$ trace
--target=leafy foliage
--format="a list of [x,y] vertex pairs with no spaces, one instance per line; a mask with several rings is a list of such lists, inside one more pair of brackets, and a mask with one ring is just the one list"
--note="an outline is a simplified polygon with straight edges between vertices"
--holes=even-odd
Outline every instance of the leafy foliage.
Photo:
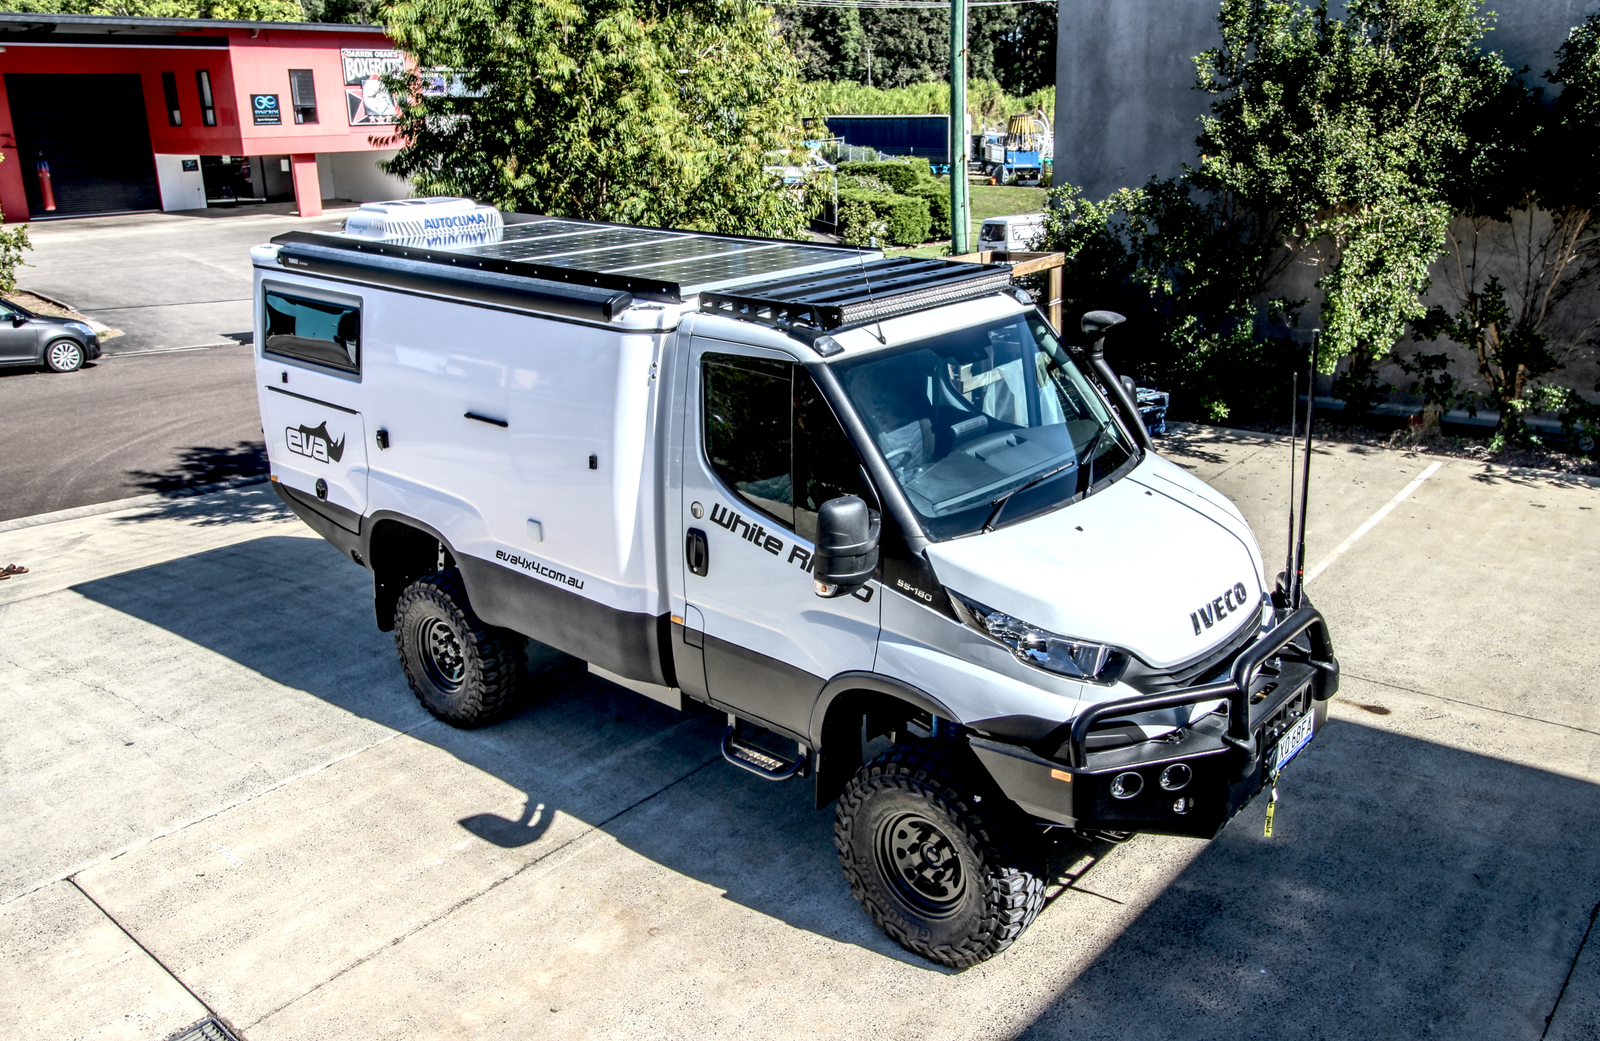
[[1225,199],[1196,193],[1188,179],[1152,180],[1141,189],[1122,189],[1100,202],[1085,199],[1069,184],[1051,191],[1043,248],[1065,252],[1063,321],[1070,336],[1087,310],[1111,309],[1129,317],[1111,336],[1118,370],[1167,388],[1182,388],[1173,412],[1212,421],[1264,414],[1287,396],[1288,374],[1303,354],[1289,339],[1288,318],[1298,303],[1280,300],[1257,305],[1263,271],[1270,270],[1271,245],[1253,237],[1253,225],[1229,210]]
[[386,167],[425,194],[465,195],[508,209],[628,223],[786,237],[801,237],[815,201],[811,192],[782,189],[772,168],[802,153],[801,124],[811,105],[794,56],[777,33],[770,9],[750,0],[396,0],[385,12],[391,35],[421,66],[460,69],[474,97],[423,97],[414,70],[394,86],[400,116],[394,139],[401,149]]
[[0,10],[20,12],[131,17],[198,18],[292,22],[305,20],[305,14],[298,0],[0,0]]
[[[7,229],[0,225],[0,293],[9,293],[17,291],[16,272],[19,267],[24,265],[23,251],[32,248],[28,232],[28,226],[24,224]],[[4,162],[4,156],[0,154],[0,162]]]
[[1362,413],[1380,391],[1372,377],[1373,364],[1401,337],[1409,320],[1423,316],[1419,296],[1429,283],[1428,266],[1440,254],[1451,213],[1443,185],[1450,155],[1466,148],[1463,117],[1482,93],[1504,79],[1504,63],[1476,50],[1486,24],[1475,0],[1350,0],[1343,19],[1331,17],[1326,0],[1311,9],[1289,0],[1223,0],[1219,21],[1223,44],[1195,58],[1201,87],[1216,97],[1199,140],[1203,155],[1194,182],[1250,217],[1254,241],[1280,244],[1286,254],[1315,263],[1320,271],[1325,371],[1343,355],[1351,356],[1351,374],[1341,385],[1345,396]]
[[884,245],[888,236],[887,223],[878,217],[875,207],[869,199],[848,194],[841,197],[838,214],[841,237],[847,245],[878,247]]
[[[853,82],[817,83],[817,114],[901,115],[944,114],[949,112],[949,88],[946,81],[923,83],[889,90],[866,86]],[[989,120],[999,120],[1014,114],[1040,109],[1053,116],[1055,105],[1055,88],[1051,86],[1038,89],[1024,96],[1012,96],[993,80],[974,78],[968,80],[967,103],[968,111]]]
[[[1542,381],[1563,366],[1563,357],[1551,345],[1552,327],[1585,323],[1576,291],[1593,285],[1600,262],[1600,167],[1600,15],[1590,15],[1557,50],[1558,66],[1545,77],[1565,88],[1553,105],[1509,71],[1497,90],[1487,93],[1467,118],[1468,142],[1452,156],[1445,192],[1460,216],[1448,236],[1452,262],[1443,268],[1454,308],[1434,307],[1415,325],[1415,339],[1446,338],[1473,354],[1491,405],[1500,413],[1499,438],[1525,440],[1533,438],[1524,418],[1536,404],[1561,412],[1564,424],[1583,421],[1593,406],[1569,388],[1557,388]],[[1596,316],[1587,318],[1585,333],[1600,321]]]
[[[847,240],[860,236],[850,230],[850,217],[844,212],[853,205],[866,207],[872,211],[874,222],[882,222],[884,229],[881,237],[893,244],[907,246],[920,244],[930,238],[931,216],[927,200],[916,196],[871,192],[858,189],[841,188],[839,194],[841,213],[841,223],[845,225],[843,233]],[[860,208],[849,211],[860,215]]]
[[[941,8],[905,9],[803,8],[782,11],[784,31],[801,62],[803,73],[808,80],[869,82],[877,87],[898,88],[937,81],[948,83],[949,53],[949,11]],[[1027,94],[1054,82],[1057,38],[1056,10],[1051,5],[1025,4],[968,9],[967,54],[969,77],[998,81],[1015,94]]]

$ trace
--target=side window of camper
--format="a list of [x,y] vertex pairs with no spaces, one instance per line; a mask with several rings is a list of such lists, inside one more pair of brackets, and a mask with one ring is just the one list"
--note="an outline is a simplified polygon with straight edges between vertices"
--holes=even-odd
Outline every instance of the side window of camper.
[[361,316],[359,307],[296,296],[270,289],[265,292],[265,332],[264,351],[298,361],[355,373],[360,373],[360,354]]
[[792,529],[794,521],[790,427],[792,364],[743,356],[706,353],[702,360],[704,417],[704,450],[713,469],[745,502]]
[[718,475],[749,506],[784,524],[808,541],[815,541],[817,513],[823,502],[841,495],[863,493],[858,456],[831,409],[802,366],[741,356],[707,353],[702,360],[705,455]]

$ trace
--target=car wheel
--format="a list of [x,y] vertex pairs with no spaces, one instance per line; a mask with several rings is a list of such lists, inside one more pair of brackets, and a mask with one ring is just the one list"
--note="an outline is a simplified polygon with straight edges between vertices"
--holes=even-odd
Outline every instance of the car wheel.
[[85,361],[85,353],[81,344],[71,338],[62,338],[51,342],[45,348],[44,361],[47,368],[52,372],[63,373],[80,369]]
[[512,631],[484,624],[471,610],[458,570],[452,568],[427,575],[413,582],[401,593],[395,609],[395,637],[400,659],[411,688],[424,707],[437,718],[458,728],[480,727],[499,718],[520,703],[526,660],[525,641]]
[[1022,816],[996,789],[974,782],[981,768],[965,762],[958,749],[944,750],[932,745],[894,746],[864,765],[839,799],[834,834],[844,872],[854,894],[878,925],[903,947],[930,960],[954,968],[966,968],[1004,951],[1032,922],[1044,904],[1044,882],[1036,843],[1030,843]]

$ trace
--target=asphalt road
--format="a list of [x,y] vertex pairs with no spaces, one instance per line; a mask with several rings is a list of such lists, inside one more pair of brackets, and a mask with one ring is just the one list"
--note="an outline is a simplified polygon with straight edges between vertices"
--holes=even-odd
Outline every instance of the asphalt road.
[[[1328,723],[1284,775],[1273,837],[1265,838],[1260,800],[1211,842],[1165,837],[1067,844],[1048,908],[1010,951],[963,973],[946,972],[908,955],[877,931],[851,898],[832,851],[832,811],[815,812],[805,783],[768,784],[719,761],[716,716],[680,715],[547,654],[536,669],[537,698],[518,716],[478,731],[456,731],[427,717],[405,687],[390,638],[372,625],[370,578],[254,488],[0,532],[0,559],[33,567],[0,588],[0,1038],[160,1038],[214,1012],[250,1041],[289,1039],[547,1038],[1180,1039],[1591,1040],[1600,1035],[1600,936],[1588,935],[1600,892],[1600,658],[1589,600],[1600,585],[1600,491],[1585,483],[1388,451],[1327,444],[1317,449],[1308,540],[1312,596],[1329,617],[1345,676]],[[1280,553],[1289,446],[1273,438],[1206,429],[1167,440],[1163,450],[1238,502],[1272,558]]]
[[61,374],[0,368],[0,521],[266,472],[267,464],[254,386],[251,348],[232,345],[202,350],[105,357],[75,373]]

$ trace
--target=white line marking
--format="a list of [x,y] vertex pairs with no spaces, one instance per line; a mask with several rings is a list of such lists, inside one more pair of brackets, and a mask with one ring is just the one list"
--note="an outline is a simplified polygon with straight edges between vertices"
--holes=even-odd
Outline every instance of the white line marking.
[[1390,512],[1419,488],[1421,484],[1441,468],[1443,462],[1433,462],[1419,476],[1406,486],[1334,549],[1330,555],[1306,574],[1304,581],[1308,583],[1319,575],[1330,566],[1357,541],[1375,526]]

